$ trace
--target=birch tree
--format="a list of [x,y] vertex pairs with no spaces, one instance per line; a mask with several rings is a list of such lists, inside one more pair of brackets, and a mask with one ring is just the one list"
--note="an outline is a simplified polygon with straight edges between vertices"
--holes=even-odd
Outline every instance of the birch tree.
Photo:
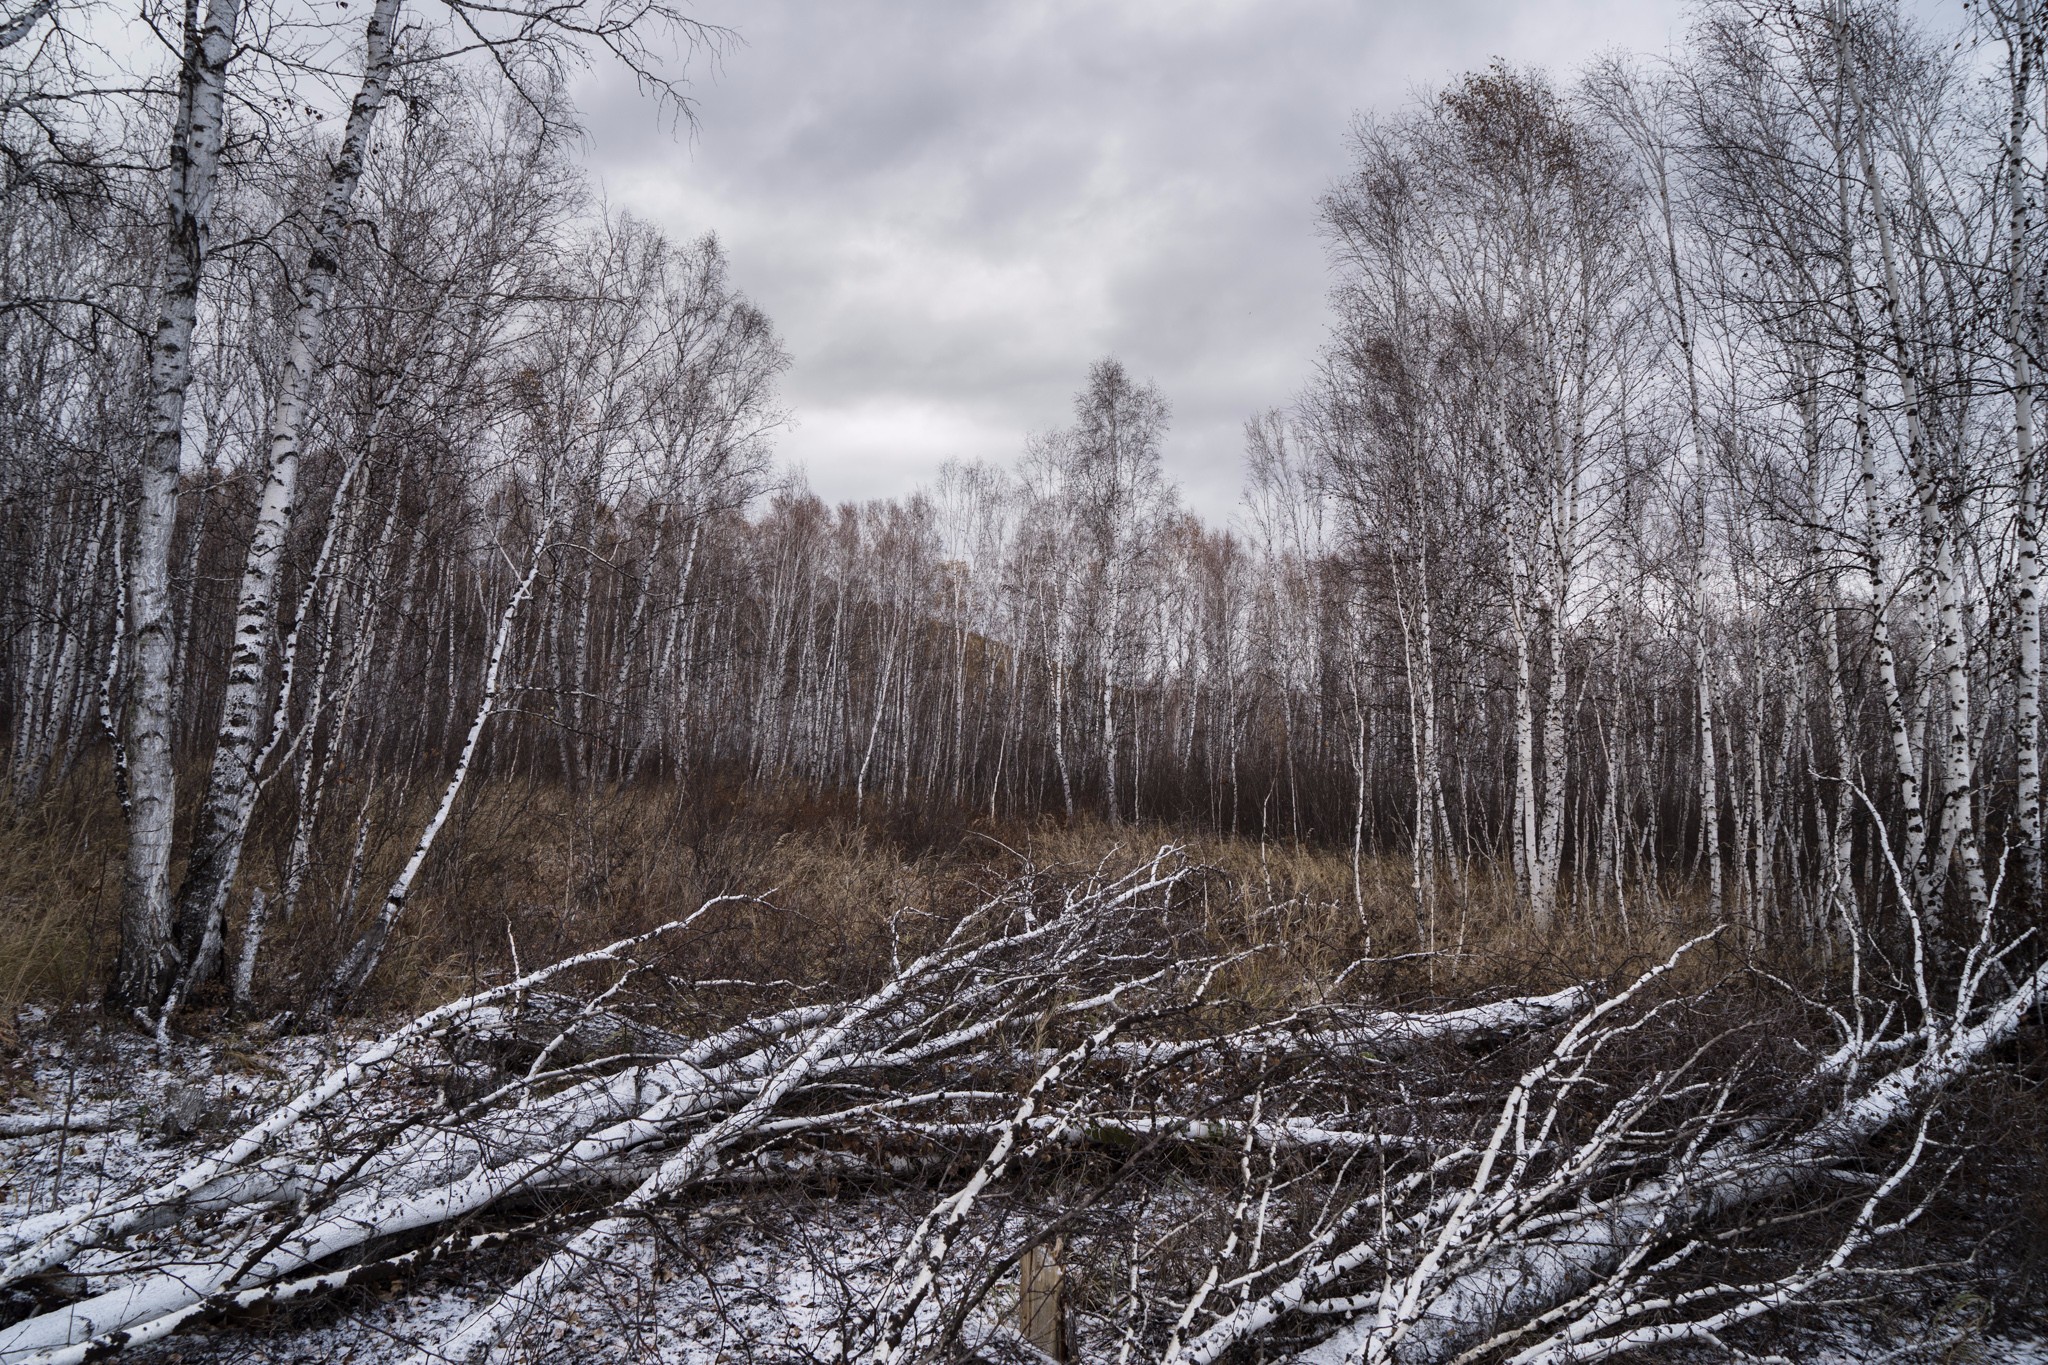
[[204,19],[188,7],[170,149],[165,264],[147,388],[148,423],[127,573],[127,626],[132,664],[124,742],[129,808],[129,844],[123,883],[120,954],[108,1001],[121,1010],[153,1009],[170,990],[178,964],[172,933],[169,877],[175,793],[171,700],[172,653],[169,563],[183,457],[185,396],[192,372],[190,354],[212,218],[223,136],[228,69],[237,46],[242,0],[210,0]]

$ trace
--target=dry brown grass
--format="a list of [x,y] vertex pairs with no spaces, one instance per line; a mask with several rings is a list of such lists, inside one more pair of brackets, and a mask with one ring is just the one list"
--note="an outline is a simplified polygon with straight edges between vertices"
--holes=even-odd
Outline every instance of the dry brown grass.
[[23,810],[0,806],[0,1044],[11,1043],[19,1009],[27,1003],[61,1008],[97,998],[103,972],[111,967],[124,835],[106,771],[84,771],[49,797]]
[[[1085,866],[1114,853],[1132,857],[1169,840],[1222,874],[1212,889],[1208,935],[1218,949],[1261,948],[1237,981],[1247,1002],[1277,1006],[1313,997],[1346,969],[1374,995],[1397,1002],[1456,997],[1486,990],[1543,990],[1574,982],[1612,979],[1639,971],[1710,926],[1702,896],[1660,897],[1657,905],[1632,905],[1625,921],[1612,904],[1566,906],[1549,933],[1538,933],[1507,869],[1487,862],[1440,872],[1427,898],[1418,895],[1409,857],[1368,854],[1355,874],[1348,849],[1230,836],[1042,821],[1024,830],[1022,847],[1038,860]],[[1702,954],[1689,970],[1699,978],[1724,973],[1746,947],[1732,933],[1726,946]]]
[[[592,795],[513,782],[479,785],[439,840],[364,1008],[405,1011],[447,998],[506,971],[652,926],[723,892],[756,895],[765,903],[728,907],[695,946],[693,968],[724,976],[813,983],[867,977],[886,962],[892,927],[951,920],[1024,864],[1081,869],[1132,863],[1169,843],[1216,872],[1198,884],[1203,935],[1218,952],[1256,948],[1225,985],[1253,1008],[1278,1008],[1318,997],[1340,972],[1368,995],[1405,1002],[1614,977],[1662,957],[1704,923],[1696,898],[1633,910],[1625,929],[1611,906],[1566,911],[1550,935],[1537,935],[1501,869],[1481,865],[1444,877],[1420,909],[1406,858],[1370,856],[1355,876],[1347,849],[1085,820],[1016,822],[999,827],[890,818],[860,824],[834,809],[651,789]],[[114,946],[121,832],[105,773],[86,773],[0,827],[0,1015],[9,1022],[23,1003],[67,1006],[95,999]],[[372,839],[353,918],[339,912],[350,840],[322,849],[295,922],[273,925],[259,978],[272,1004],[292,1004],[328,971],[360,917],[373,910],[437,794],[424,784],[372,798]],[[280,820],[254,831],[233,913],[242,915],[249,886],[276,887],[289,833]],[[1731,944],[1693,969],[1711,975],[1725,970],[1740,946]],[[338,787],[329,810],[356,812],[365,793]]]

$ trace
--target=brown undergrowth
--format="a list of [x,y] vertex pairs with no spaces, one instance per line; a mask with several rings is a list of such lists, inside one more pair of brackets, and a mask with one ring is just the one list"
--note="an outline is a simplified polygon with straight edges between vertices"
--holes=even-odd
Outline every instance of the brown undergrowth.
[[[478,783],[436,845],[362,1010],[410,1012],[511,971],[652,926],[723,893],[759,898],[720,910],[691,947],[701,973],[812,984],[868,977],[930,925],[948,923],[1025,865],[1076,870],[1131,863],[1169,844],[1214,872],[1200,882],[1200,916],[1213,951],[1246,954],[1224,986],[1252,1008],[1283,1008],[1345,983],[1346,992],[1408,1003],[1621,977],[1707,927],[1699,897],[1681,895],[1619,913],[1613,904],[1568,906],[1548,935],[1535,931],[1505,869],[1484,863],[1442,872],[1428,897],[1419,897],[1406,857],[1369,854],[1355,870],[1348,849],[1147,824],[1114,826],[1094,818],[993,823],[895,811],[857,821],[843,806],[666,787],[581,793],[554,784]],[[114,956],[122,829],[106,772],[83,771],[49,797],[0,821],[0,1020],[12,1021],[22,1005],[69,1006],[95,1000]],[[261,1005],[295,1005],[331,968],[357,925],[374,910],[437,793],[426,788],[368,791],[342,783],[329,797],[329,810],[370,817],[360,873],[349,888],[356,820],[330,817],[292,920],[273,919],[256,979]],[[253,887],[276,898],[291,829],[275,814],[254,829],[230,916],[236,937]],[[1723,974],[1750,949],[1734,933],[1689,971]]]
[[[669,920],[716,894],[756,897],[717,911],[681,950],[680,974],[853,988],[883,975],[894,949],[918,945],[1029,865],[1057,869],[1124,868],[1169,844],[1212,872],[1191,882],[1183,909],[1209,952],[1241,955],[1215,993],[1247,1014],[1268,1016],[1330,995],[1407,1007],[1628,978],[1711,927],[1701,895],[1566,906],[1551,933],[1537,932],[1504,869],[1483,865],[1448,871],[1420,898],[1407,859],[1381,854],[1354,868],[1347,849],[1171,828],[1046,819],[1001,825],[892,812],[858,822],[842,807],[663,788],[597,793],[505,781],[476,786],[435,849],[384,964],[359,1008],[373,1017],[413,1012],[510,973]],[[1884,1252],[1888,1264],[1947,1267],[1898,1277],[1868,1308],[1873,1318],[1942,1314],[1963,1301],[2006,1305],[1984,1322],[2027,1326],[2048,1284],[2048,1207],[2039,1196],[2044,1067],[2038,1030],[2025,1035],[2013,1062],[1948,1098],[1952,1132],[1976,1134],[1912,1239]],[[22,1005],[67,1006],[96,1000],[112,958],[122,842],[119,817],[101,774],[88,774],[0,825],[0,1027],[12,1027]],[[1787,995],[1842,968],[1789,932],[1762,946],[1733,925],[1685,960],[1670,989],[1697,998],[1620,1070],[1653,1068],[1663,1051],[1698,1047],[1776,1101],[1794,1100],[1806,1061],[1830,1036],[1821,1015]],[[274,926],[257,979],[265,1011],[290,1008],[332,967],[354,923],[342,911],[353,819],[334,821],[293,922]],[[434,791],[366,794],[341,786],[331,808],[373,817],[355,916],[370,914],[425,816]],[[250,887],[276,888],[291,830],[276,820],[255,829],[234,907],[237,934]],[[1789,1264],[1824,1253],[1830,1224],[1791,1207],[1769,1254]],[[180,1027],[207,1033],[220,1017],[220,1000],[204,996]],[[1221,1203],[1233,1168],[1217,1167]]]
[[103,768],[95,773],[82,773],[45,798],[24,808],[0,804],[0,1045],[11,1044],[18,1011],[27,1002],[57,1007],[94,999],[113,960],[125,832]]

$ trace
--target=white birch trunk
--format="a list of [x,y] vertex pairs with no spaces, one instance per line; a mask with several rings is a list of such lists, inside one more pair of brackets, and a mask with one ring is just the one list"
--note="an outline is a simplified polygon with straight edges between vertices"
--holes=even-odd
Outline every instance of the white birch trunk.
[[1532,892],[1538,927],[1546,931],[1554,924],[1562,869],[1562,839],[1568,765],[1565,723],[1567,688],[1563,642],[1564,613],[1561,591],[1547,612],[1549,668],[1545,691],[1543,774],[1543,799]]
[[2007,325],[2012,374],[2016,449],[2020,472],[2015,521],[2015,609],[2019,642],[2014,675],[2017,788],[2015,817],[2019,826],[2021,867],[2026,898],[2031,907],[2042,905],[2044,886],[2044,851],[2041,803],[2040,708],[2042,562],[2034,424],[2031,359],[2023,329],[2028,312],[2030,281],[2024,259],[2028,222],[2024,144],[2027,102],[2036,49],[2031,23],[2023,23],[2016,43],[2011,120],[2006,149],[2007,203],[2009,234],[2006,268],[2008,290]]
[[1711,918],[1718,924],[1724,916],[1724,890],[1721,840],[1717,742],[1714,721],[1714,693],[1702,621],[1696,641],[1696,661],[1701,775],[1700,792],[1702,827],[1702,851],[1707,870]]
[[129,796],[129,834],[121,903],[121,946],[108,1001],[121,1010],[153,1009],[171,989],[178,959],[172,942],[169,876],[175,795],[172,701],[174,649],[169,570],[181,478],[184,404],[192,373],[191,351],[223,134],[225,85],[241,16],[241,0],[210,0],[203,25],[189,8],[178,113],[172,139],[166,280],[149,361],[147,425],[128,574],[127,624],[132,663],[125,749]]
[[1940,810],[1940,859],[1924,858],[1921,870],[1924,891],[1937,885],[1949,852],[1960,852],[1967,891],[1980,918],[1989,913],[1989,901],[1970,801],[1973,762],[1967,638],[1960,569],[1956,561],[1955,536],[1933,468],[1933,455],[1923,409],[1919,370],[1907,334],[1898,254],[1858,82],[1848,47],[1845,28],[1838,24],[1838,45],[1842,52],[1845,84],[1855,115],[1857,150],[1877,232],[1883,284],[1881,298],[1901,394],[1907,437],[1907,464],[1920,508],[1922,539],[1931,549],[1937,618],[1936,647],[1948,700],[1941,745],[1944,792]]
[[1069,822],[1074,816],[1074,806],[1072,785],[1065,744],[1065,677],[1067,665],[1067,614],[1062,603],[1055,603],[1054,608],[1060,618],[1051,659],[1053,700],[1052,739],[1065,812]]
[[500,616],[499,625],[486,668],[482,696],[451,777],[436,808],[387,894],[376,919],[362,934],[328,984],[315,1012],[327,1017],[339,1011],[374,971],[391,931],[402,914],[413,883],[454,806],[474,762],[482,735],[498,704],[503,663],[513,636],[519,612],[529,596],[546,558],[548,527],[543,526],[537,538],[530,565]]
[[1535,772],[1535,746],[1532,647],[1527,623],[1526,576],[1517,551],[1511,566],[1511,615],[1516,657],[1515,736],[1516,777],[1515,781],[1514,844],[1516,869],[1523,882],[1538,932],[1549,932],[1548,905],[1537,892],[1538,819]]

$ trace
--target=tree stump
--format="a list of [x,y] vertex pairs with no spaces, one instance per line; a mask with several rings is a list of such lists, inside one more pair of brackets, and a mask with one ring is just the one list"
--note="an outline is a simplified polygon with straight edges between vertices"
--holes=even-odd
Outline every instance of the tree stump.
[[1063,1293],[1064,1271],[1058,1263],[1058,1256],[1063,1247],[1063,1239],[1049,1247],[1035,1246],[1026,1251],[1020,1266],[1019,1289],[1019,1325],[1022,1334],[1031,1345],[1051,1358],[1063,1362],[1071,1360]]

